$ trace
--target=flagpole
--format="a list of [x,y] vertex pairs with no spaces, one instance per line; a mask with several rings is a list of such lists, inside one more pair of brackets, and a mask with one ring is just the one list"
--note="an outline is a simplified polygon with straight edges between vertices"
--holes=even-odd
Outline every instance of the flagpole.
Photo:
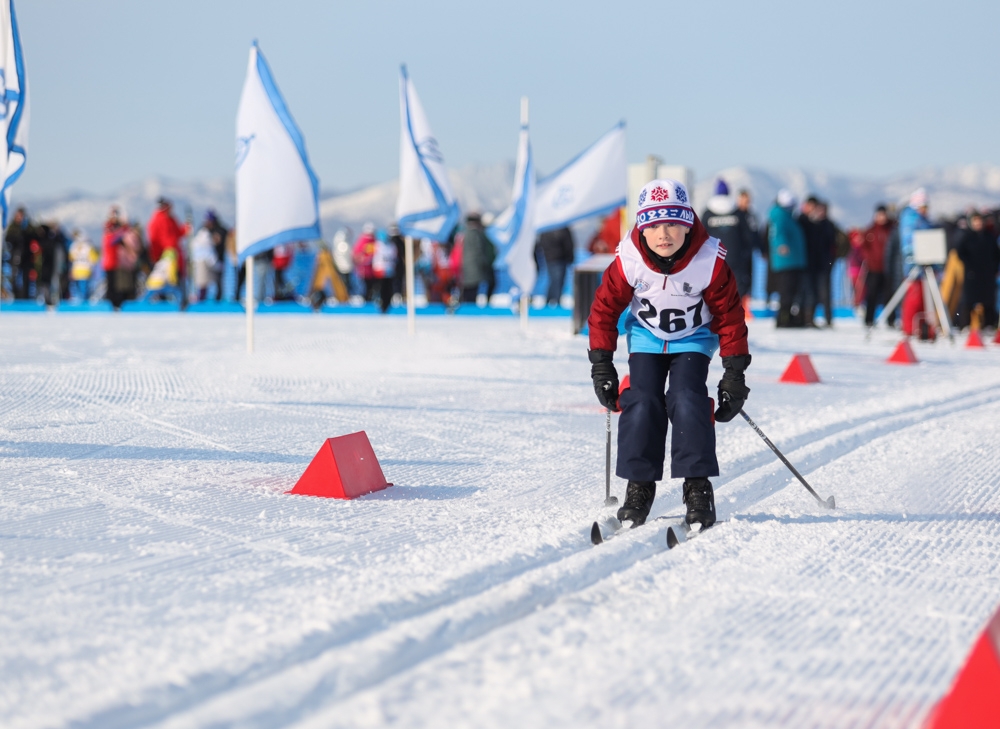
[[413,238],[410,236],[405,236],[405,269],[406,283],[408,332],[411,337],[415,336],[415,275]]
[[245,262],[246,270],[245,282],[246,290],[245,295],[246,313],[247,335],[247,353],[253,353],[254,349],[254,324],[253,320],[254,314],[255,293],[254,288],[254,256],[248,256]]
[[[521,328],[524,332],[528,330],[528,322],[529,310],[531,302],[532,291],[522,291],[520,303],[521,324]],[[528,127],[529,119],[529,101],[527,96],[521,97],[520,116],[520,121],[522,128]]]

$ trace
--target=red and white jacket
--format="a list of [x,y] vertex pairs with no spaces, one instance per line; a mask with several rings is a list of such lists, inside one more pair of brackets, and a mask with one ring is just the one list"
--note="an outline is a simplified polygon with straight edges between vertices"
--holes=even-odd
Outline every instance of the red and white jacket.
[[[615,259],[606,270],[593,302],[588,320],[590,348],[614,351],[617,347],[619,319],[623,311],[631,306],[632,311],[627,320],[627,328],[640,334],[643,342],[662,341],[662,352],[685,351],[702,351],[711,356],[715,346],[706,347],[705,338],[714,340],[716,334],[721,357],[748,354],[748,332],[745,322],[745,314],[733,274],[725,261],[725,250],[717,239],[710,237],[697,216],[690,232],[691,244],[683,257],[675,263],[670,273],[663,274],[650,259],[640,241],[638,230],[634,227],[618,247]],[[646,346],[634,347],[630,336],[630,349],[634,351],[650,351]],[[680,309],[666,308],[656,304],[671,301]]]

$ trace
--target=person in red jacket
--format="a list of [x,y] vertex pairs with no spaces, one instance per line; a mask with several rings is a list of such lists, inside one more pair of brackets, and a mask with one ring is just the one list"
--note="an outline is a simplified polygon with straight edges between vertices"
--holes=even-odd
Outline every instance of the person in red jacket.
[[184,281],[185,265],[182,248],[180,244],[181,239],[191,231],[190,223],[185,223],[182,227],[172,216],[172,205],[170,201],[162,197],[157,200],[158,208],[152,215],[148,223],[146,233],[149,244],[149,252],[151,261],[154,265],[167,249],[172,249],[176,252],[179,281]]
[[866,299],[865,325],[870,327],[874,325],[874,321],[876,306],[886,304],[887,283],[885,271],[886,248],[894,227],[888,216],[886,206],[879,205],[875,213],[873,224],[864,233],[860,251],[867,271],[865,279]]
[[[725,372],[718,386],[717,422],[729,422],[739,413],[749,393],[743,373],[750,363],[745,315],[734,275],[725,261],[726,251],[718,239],[709,236],[691,206],[686,186],[674,180],[663,179],[650,182],[639,192],[636,224],[618,246],[615,258],[604,274],[588,318],[593,383],[600,403],[610,410],[621,410],[616,475],[628,481],[626,496],[617,518],[635,527],[645,522],[655,497],[656,481],[662,480],[668,422],[674,424],[671,445],[671,478],[684,478],[683,500],[687,507],[686,522],[707,529],[716,522],[716,510],[710,477],[720,475],[707,381],[710,359],[720,349]],[[618,320],[627,307],[625,325],[629,355],[630,387],[621,392],[612,356],[618,341]]]
[[105,223],[102,242],[101,265],[105,275],[106,289],[106,297],[116,311],[121,308],[125,293],[119,286],[119,278],[117,274],[119,253],[123,235],[126,229],[125,224],[121,219],[118,207],[112,206],[109,211],[108,217]]

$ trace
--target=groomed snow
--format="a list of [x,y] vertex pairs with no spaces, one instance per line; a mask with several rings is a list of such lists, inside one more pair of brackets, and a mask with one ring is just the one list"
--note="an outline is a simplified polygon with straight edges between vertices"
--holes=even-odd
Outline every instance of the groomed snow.
[[[866,344],[858,325],[840,321],[835,331],[774,331],[772,322],[752,322],[749,413],[823,496],[835,494],[838,510],[821,509],[741,419],[717,427],[722,476],[714,480],[722,525],[675,551],[666,551],[663,526],[653,524],[593,548],[587,535],[603,501],[604,417],[592,393],[584,338],[569,335],[567,319],[534,319],[526,336],[513,318],[421,318],[412,341],[402,317],[259,316],[256,355],[245,355],[242,317],[204,315],[0,315],[0,727],[248,727],[463,726],[916,727],[949,683],[1000,598],[1000,346],[977,351],[944,342],[917,346],[919,366],[885,365],[897,337],[882,331]],[[350,502],[286,495],[325,437],[366,430],[393,488]],[[793,352],[808,351],[824,382],[807,386],[776,383]],[[653,515],[681,513],[679,480],[661,483]]]

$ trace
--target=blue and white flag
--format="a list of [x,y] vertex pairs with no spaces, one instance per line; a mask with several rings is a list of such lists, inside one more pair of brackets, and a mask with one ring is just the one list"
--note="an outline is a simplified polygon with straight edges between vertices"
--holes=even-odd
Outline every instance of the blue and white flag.
[[255,41],[251,47],[247,73],[238,108],[236,124],[236,245],[240,263],[245,257],[259,254],[285,243],[321,238],[318,206],[319,182],[309,163],[302,134],[296,125],[278,89],[268,66]]
[[627,168],[625,142],[625,122],[620,122],[617,126],[558,171],[538,183],[538,189],[535,222],[538,233],[567,226],[576,221],[589,217],[606,214],[626,204],[627,188]]
[[401,231],[404,235],[441,241],[446,240],[459,219],[459,209],[449,181],[443,158],[412,83],[403,64],[400,77],[401,134],[399,193],[396,208],[396,217]]
[[504,261],[511,277],[522,291],[530,293],[533,289],[537,278],[537,266],[534,255],[536,230],[535,223],[536,175],[527,125],[521,128],[511,204],[497,218],[495,223],[489,229],[490,238],[499,245],[504,254]]
[[2,183],[0,202],[2,209],[2,227],[6,230],[11,199],[11,188],[21,175],[26,161],[28,129],[28,101],[24,59],[14,7],[13,0],[0,0],[0,64],[0,130],[3,134],[0,149],[0,179]]

